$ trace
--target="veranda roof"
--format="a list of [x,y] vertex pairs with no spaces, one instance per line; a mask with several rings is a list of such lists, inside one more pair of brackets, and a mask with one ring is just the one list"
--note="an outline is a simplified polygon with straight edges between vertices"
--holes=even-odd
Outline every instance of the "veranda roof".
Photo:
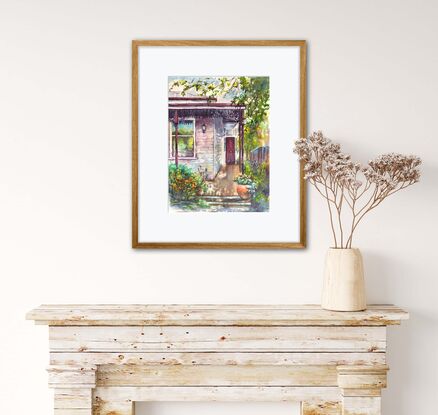
[[179,116],[197,116],[218,117],[222,117],[227,120],[234,121],[239,121],[241,114],[245,107],[246,106],[232,104],[232,102],[228,100],[217,100],[216,98],[208,99],[204,97],[177,97],[169,97],[169,104],[168,108],[169,112],[169,119],[173,118],[177,110]]

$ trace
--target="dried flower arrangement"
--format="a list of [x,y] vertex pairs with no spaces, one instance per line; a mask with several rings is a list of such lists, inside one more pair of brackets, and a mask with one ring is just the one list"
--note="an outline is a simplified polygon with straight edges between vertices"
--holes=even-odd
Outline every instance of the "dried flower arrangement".
[[[351,156],[341,152],[340,145],[331,141],[319,131],[312,133],[309,137],[296,140],[294,151],[304,163],[305,178],[311,183],[326,200],[328,207],[335,248],[351,248],[354,232],[364,216],[380,204],[387,197],[418,182],[420,177],[419,166],[422,160],[418,157],[411,155],[407,156],[393,153],[381,155],[364,166],[351,160]],[[349,214],[348,220],[345,217],[345,205]],[[351,225],[346,227],[347,220]]]

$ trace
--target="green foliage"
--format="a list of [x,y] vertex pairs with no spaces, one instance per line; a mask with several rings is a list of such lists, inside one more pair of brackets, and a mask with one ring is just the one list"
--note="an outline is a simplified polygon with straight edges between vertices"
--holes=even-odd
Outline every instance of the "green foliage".
[[[190,137],[184,136],[178,138],[178,156],[181,157],[193,157],[194,155],[194,137]],[[175,136],[172,136],[172,155],[174,158],[175,154]]]
[[259,140],[264,132],[266,137],[267,122],[267,118],[269,107],[269,77],[239,77],[241,93],[233,99],[233,103],[240,105],[245,105],[244,145],[244,151],[248,158],[250,152],[261,144]]
[[196,199],[198,195],[207,190],[207,187],[204,180],[200,174],[194,171],[188,166],[181,164],[177,166],[174,164],[169,164],[169,194],[174,201],[187,201]]
[[253,197],[256,191],[256,186],[255,182],[247,175],[245,174],[241,174],[234,179],[234,180],[238,185],[242,185],[246,186],[248,191],[251,196],[252,197]]
[[[194,135],[194,128],[193,121],[189,120],[187,121],[179,121],[178,126],[178,131],[179,135]],[[172,135],[175,135],[176,129],[175,123],[173,121],[172,123]]]
[[195,211],[206,210],[210,209],[210,205],[206,202],[203,200],[198,198],[198,199],[191,201],[181,201],[171,200],[171,205],[178,210],[183,211],[189,211],[187,212]]
[[244,166],[244,175],[248,177],[254,184],[255,188],[255,193],[252,199],[254,210],[261,211],[269,210],[269,163],[266,162],[260,163],[245,161]]
[[235,182],[240,185],[253,185],[254,183],[250,177],[246,174],[241,174],[235,178],[234,181]]
[[[178,126],[178,157],[194,157],[194,124],[192,120],[185,120],[183,121],[179,121]],[[174,158],[175,146],[176,128],[174,122],[171,123],[172,139],[172,155]]]
[[259,192],[260,193],[256,193],[252,200],[253,211],[254,210],[259,212],[268,211],[269,209],[269,197]]

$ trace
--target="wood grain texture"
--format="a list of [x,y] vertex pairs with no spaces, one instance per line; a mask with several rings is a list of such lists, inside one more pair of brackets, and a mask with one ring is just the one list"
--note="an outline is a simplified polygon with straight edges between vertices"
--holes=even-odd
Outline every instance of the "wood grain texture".
[[49,343],[51,352],[147,352],[213,352],[217,351],[238,352],[271,352],[275,351],[292,352],[350,352],[384,352],[386,348],[386,327],[316,327],[312,326],[300,327],[222,327],[218,326],[208,327],[175,327],[171,326],[159,327],[148,326],[140,327],[135,326],[123,327],[118,326],[104,327],[81,326],[73,327],[49,327]]
[[377,395],[380,395],[380,390],[387,387],[387,377],[388,365],[378,365],[370,366],[358,365],[356,366],[342,365],[337,367],[338,377],[337,384],[343,391],[343,396],[370,396],[369,390],[373,390],[377,389],[378,391]]
[[138,46],[135,41],[132,44],[132,115],[132,157],[131,161],[132,165],[132,247],[135,247],[138,243]]
[[200,401],[247,402],[273,402],[282,401],[299,402],[303,401],[312,402],[320,402],[321,400],[332,401],[341,401],[340,389],[336,387],[223,387],[199,387],[181,386],[179,387],[96,387],[93,392],[94,399],[103,402],[130,400],[137,402],[154,401],[191,401],[195,402]]
[[319,306],[245,305],[46,305],[33,310],[27,316],[43,324],[53,321],[49,329],[50,351],[49,384],[55,391],[55,415],[133,415],[135,401],[302,401],[302,415],[380,415],[380,390],[386,386],[386,325],[397,324],[408,316],[405,311],[390,305],[370,306],[367,311],[353,313],[322,310]]
[[[303,41],[300,50],[300,137],[302,138],[307,136],[307,43]],[[300,242],[298,248],[305,248],[307,245],[307,182],[305,178],[305,173],[304,169],[305,165],[305,161],[300,161]]]
[[134,415],[135,407],[133,402],[128,399],[124,401],[111,400],[107,401],[103,401],[98,398],[96,398],[93,403],[93,415]]
[[375,352],[322,352],[318,353],[298,352],[254,352],[250,353],[238,352],[186,352],[174,353],[163,352],[159,353],[153,352],[117,352],[79,352],[50,352],[50,365],[82,365],[86,366],[91,364],[100,365],[106,364],[119,365],[142,365],[215,365],[252,366],[279,365],[283,366],[296,365],[381,365],[386,363],[386,353],[373,351]]
[[97,373],[96,384],[100,386],[337,386],[337,375],[336,366],[325,365],[313,366],[300,365],[290,366],[186,366],[182,365],[164,366],[132,365],[101,365]]
[[309,402],[305,401],[301,403],[301,415],[341,415],[342,407],[341,402],[337,401],[331,401]]
[[108,326],[112,325],[121,326],[244,326],[317,326],[321,325],[332,326],[384,326],[397,324],[408,318],[408,313],[395,306],[389,305],[368,306],[368,309],[360,312],[340,312],[324,310],[319,305],[280,305],[276,306],[264,305],[43,305],[27,313],[27,319],[34,320],[37,324],[75,326]]
[[381,397],[344,397],[342,405],[343,405],[343,410],[342,415],[381,415]]
[[366,309],[365,281],[364,276],[363,259],[360,250],[356,248],[342,249],[329,248],[326,255],[324,271],[324,278],[322,296],[322,306],[324,309],[338,311],[361,311]]
[[305,40],[132,40],[132,47],[132,247],[146,249],[301,249],[306,247],[307,239],[306,224],[307,220],[306,193],[306,185],[304,177],[304,164],[300,163],[300,177],[299,181],[300,189],[300,240],[296,242],[207,242],[140,242],[138,234],[138,112],[138,51],[140,47],[187,47],[191,46],[204,47],[238,47],[242,46],[267,47],[292,47],[300,49],[300,136],[304,138],[307,134],[307,44]]
[[79,365],[52,365],[47,369],[49,377],[49,386],[53,388],[64,388],[71,389],[75,388],[86,389],[91,389],[95,387],[96,383],[96,373],[97,367],[93,366],[87,367]]
[[92,408],[92,388],[56,388],[54,391],[54,409],[88,409]]
[[203,46],[207,47],[212,46],[252,46],[256,47],[263,46],[267,46],[271,47],[276,46],[295,46],[302,47],[306,46],[306,40],[133,40],[132,45],[137,47],[142,46],[155,46],[160,47],[171,46],[169,47],[178,46]]

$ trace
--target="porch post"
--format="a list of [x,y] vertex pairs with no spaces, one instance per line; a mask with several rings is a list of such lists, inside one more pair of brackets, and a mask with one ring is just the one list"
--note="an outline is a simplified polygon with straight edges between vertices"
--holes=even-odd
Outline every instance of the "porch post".
[[243,149],[244,144],[244,140],[243,115],[244,111],[242,107],[239,111],[239,160],[240,172],[243,173],[244,167],[244,159],[243,161],[244,155],[244,147]]
[[176,109],[175,112],[174,120],[175,126],[175,165],[178,166],[178,126],[179,122],[178,113]]

